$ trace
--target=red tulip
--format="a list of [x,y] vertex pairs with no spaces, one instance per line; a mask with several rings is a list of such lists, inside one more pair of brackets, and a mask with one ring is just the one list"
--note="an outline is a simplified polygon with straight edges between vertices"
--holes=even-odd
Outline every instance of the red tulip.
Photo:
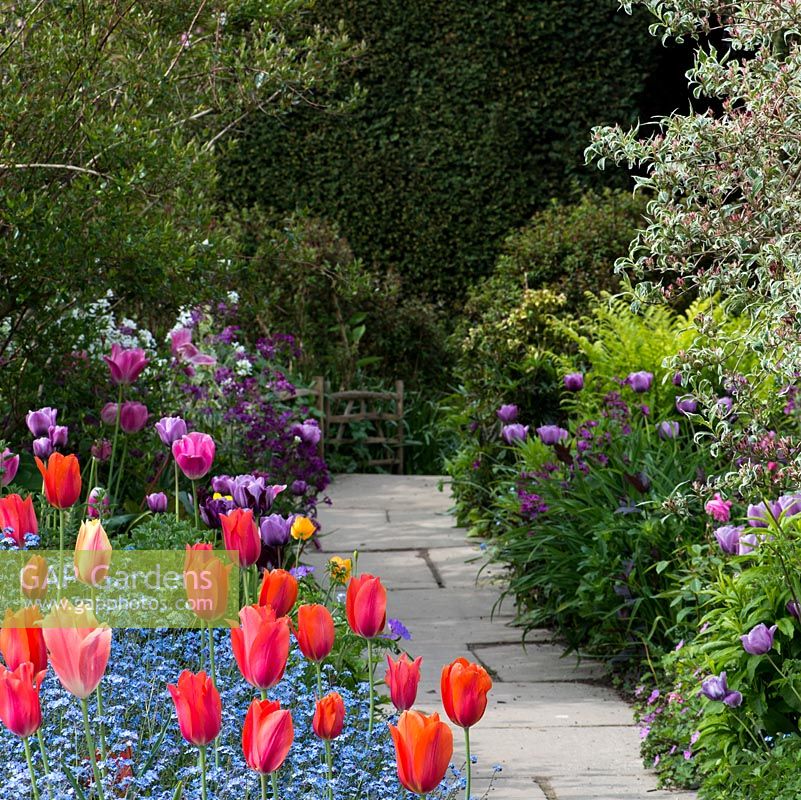
[[49,458],[46,465],[39,457],[34,458],[44,481],[46,498],[53,507],[64,510],[70,507],[79,499],[81,491],[81,476],[79,463],[77,457],[71,454],[66,456],[55,451]]
[[406,653],[402,653],[396,663],[387,654],[388,669],[385,680],[390,689],[391,700],[398,711],[408,710],[414,705],[421,676],[420,667],[421,669],[422,658],[418,657],[411,661]]
[[317,701],[313,721],[313,728],[316,735],[323,740],[332,740],[339,736],[343,730],[345,711],[344,702],[341,696],[336,692],[332,692]]
[[49,654],[50,662],[64,688],[79,699],[86,699],[98,686],[106,669],[110,655],[112,633],[110,628],[100,625],[89,610],[77,610],[68,603],[64,603],[49,613],[42,623],[44,640]]
[[11,672],[0,664],[0,719],[11,732],[22,738],[27,738],[38,730],[42,722],[40,698],[40,688],[45,675],[44,670],[36,673],[32,662],[25,662]]
[[222,716],[221,698],[211,679],[204,671],[194,674],[185,669],[178,678],[177,685],[169,684],[168,688],[174,702],[182,735],[188,742],[197,747],[203,747],[214,741],[220,732],[222,724]]
[[265,570],[258,600],[259,605],[272,607],[277,617],[284,616],[289,613],[297,600],[298,592],[298,582],[292,574],[282,569],[275,569],[269,572]]
[[348,622],[351,628],[356,634],[365,638],[373,638],[383,631],[386,623],[386,606],[387,600],[386,591],[379,578],[366,573],[359,576],[351,578],[347,591],[346,600],[346,613]]
[[255,605],[244,607],[240,612],[241,627],[231,629],[232,650],[243,677],[253,686],[260,689],[266,689],[278,683],[284,674],[288,657],[290,640],[289,631],[289,621],[287,617],[276,618],[273,608]]
[[228,606],[229,576],[233,565],[224,563],[213,552],[212,544],[198,543],[194,545],[186,545],[184,568],[184,584],[190,608],[199,618],[207,622],[212,622],[220,619],[224,616]]
[[439,719],[438,714],[434,713],[428,716],[416,711],[404,711],[401,715],[397,726],[389,725],[395,747],[398,777],[402,785],[410,791],[417,794],[427,794],[437,787],[444,777],[453,753],[453,736],[449,727]]
[[192,432],[172,443],[172,452],[176,462],[185,476],[191,480],[196,480],[202,478],[210,471],[215,455],[216,449],[214,441],[208,434],[197,432]]
[[253,517],[253,510],[237,508],[226,514],[220,516],[225,549],[229,551],[238,551],[239,568],[246,568],[256,563],[261,553],[262,542],[258,528]]
[[33,671],[37,674],[47,669],[48,659],[42,628],[37,625],[42,619],[39,609],[35,606],[26,606],[15,613],[7,609],[0,634],[0,651],[8,668],[13,671],[26,662],[31,662],[33,666]]
[[110,370],[112,382],[117,385],[124,384],[133,384],[149,362],[143,350],[139,348],[122,349],[121,345],[114,343],[109,356],[103,356]]
[[0,529],[10,529],[10,535],[19,547],[24,546],[24,536],[29,533],[38,534],[38,523],[33,506],[33,499],[30,495],[23,501],[19,494],[11,494],[0,498]]
[[321,661],[329,655],[334,645],[335,633],[334,622],[330,612],[325,606],[317,604],[308,604],[299,606],[298,615],[297,639],[303,655],[313,661]]
[[253,700],[247,712],[242,735],[243,752],[248,766],[259,773],[266,774],[274,772],[281,767],[286,758],[294,738],[294,732],[291,715],[288,710],[282,710],[278,702],[266,700]]
[[492,686],[492,680],[484,668],[463,658],[457,658],[452,664],[444,666],[441,675],[441,692],[443,705],[448,716],[454,724],[464,728],[472,727],[483,717],[487,703],[487,695]]

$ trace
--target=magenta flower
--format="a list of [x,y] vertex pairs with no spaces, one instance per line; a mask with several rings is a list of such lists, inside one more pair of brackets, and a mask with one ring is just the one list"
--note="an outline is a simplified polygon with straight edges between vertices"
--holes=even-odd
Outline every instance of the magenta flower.
[[120,426],[124,433],[129,434],[133,434],[142,430],[146,425],[149,414],[147,407],[143,404],[138,402],[129,401],[122,404],[120,412]]
[[111,455],[112,449],[112,443],[107,439],[103,439],[94,443],[91,448],[91,456],[101,462],[108,461]]
[[20,459],[19,455],[13,454],[10,449],[6,448],[0,454],[0,486],[7,486],[13,481],[18,471]]
[[773,647],[774,638],[777,627],[775,624],[769,628],[763,623],[761,623],[756,626],[747,634],[740,636],[744,651],[752,655],[760,655],[768,653]]
[[563,380],[565,389],[572,392],[576,392],[581,391],[584,387],[584,375],[580,372],[575,372],[573,373],[569,373],[565,375]]
[[744,530],[744,526],[723,526],[715,530],[714,534],[720,547],[723,552],[730,555],[737,554],[739,550],[740,537]]
[[646,371],[637,371],[629,374],[625,380],[625,382],[635,393],[643,393],[650,390],[653,382],[653,374]]
[[527,438],[529,427],[518,423],[514,423],[503,426],[501,433],[501,437],[508,445],[512,445],[517,441],[523,441]]
[[185,476],[191,480],[196,480],[202,478],[210,471],[215,455],[216,449],[214,441],[207,433],[193,432],[184,436],[172,444],[172,453],[179,467]]
[[515,422],[518,416],[519,410],[517,405],[513,404],[503,404],[496,412],[497,418],[505,425]]
[[185,421],[180,417],[164,417],[155,424],[155,428],[163,444],[170,446],[176,441],[187,434],[187,426]]
[[217,360],[215,356],[208,354],[201,353],[199,349],[192,343],[192,330],[188,328],[182,328],[171,332],[171,349],[174,356],[179,357],[185,361],[195,366],[211,366],[216,364]]
[[29,411],[26,417],[26,424],[32,435],[36,438],[47,436],[50,427],[56,425],[58,411],[54,408],[46,407],[35,411]]
[[730,518],[730,514],[732,502],[728,500],[724,500],[719,493],[715,493],[712,499],[707,502],[704,508],[707,514],[713,517],[716,521],[723,522],[728,522]]
[[129,385],[134,383],[149,362],[143,350],[139,348],[124,349],[117,343],[112,345],[111,354],[103,357],[109,368],[112,382],[116,385]]
[[116,424],[118,411],[118,404],[110,402],[105,404],[101,410],[100,415],[101,421],[108,426],[113,426]]
[[569,432],[565,429],[555,425],[545,425],[537,428],[536,431],[543,444],[550,445],[554,445],[567,440],[569,436]]
[[163,513],[167,511],[168,503],[168,498],[162,491],[157,493],[153,493],[146,495],[146,503],[149,510],[153,513]]
[[110,505],[110,499],[106,491],[101,487],[95,487],[90,492],[87,499],[87,516],[90,518],[97,518],[101,516],[104,511],[107,511]]

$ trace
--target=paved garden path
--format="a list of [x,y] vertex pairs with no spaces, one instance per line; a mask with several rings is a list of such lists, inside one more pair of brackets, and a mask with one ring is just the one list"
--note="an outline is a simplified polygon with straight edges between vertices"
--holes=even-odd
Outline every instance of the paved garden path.
[[[423,656],[423,674],[417,706],[425,712],[438,711],[444,717],[439,698],[438,683],[440,667],[460,655],[485,665],[495,681],[486,716],[472,732],[473,750],[478,759],[474,795],[484,795],[495,763],[504,767],[494,780],[489,800],[617,800],[690,798],[694,795],[654,791],[655,779],[643,770],[638,754],[638,736],[629,706],[600,681],[604,671],[597,665],[560,657],[562,650],[547,630],[533,632],[524,650],[520,643],[520,630],[509,626],[511,605],[490,618],[498,593],[489,574],[476,583],[478,546],[468,541],[449,515],[449,493],[438,491],[439,477],[371,475],[345,475],[336,479],[329,493],[334,505],[321,508],[324,553],[311,556],[321,565],[329,555],[360,550],[359,569],[381,576],[389,591],[389,616],[401,619],[414,635],[407,647],[412,654]],[[455,731],[456,762],[464,756],[462,739]]]

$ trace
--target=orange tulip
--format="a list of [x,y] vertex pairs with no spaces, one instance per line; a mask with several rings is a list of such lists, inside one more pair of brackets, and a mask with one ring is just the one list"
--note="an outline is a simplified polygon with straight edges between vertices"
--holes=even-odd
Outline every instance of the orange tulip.
[[89,610],[76,610],[67,601],[51,612],[42,622],[44,640],[49,654],[50,662],[64,688],[79,699],[86,699],[98,686],[106,669],[110,655],[112,633],[110,628],[100,625]]
[[358,635],[369,639],[375,637],[383,631],[386,623],[386,610],[387,598],[386,591],[379,578],[365,573],[359,576],[351,578],[347,591],[346,600],[346,616],[351,629]]
[[45,676],[44,670],[36,673],[31,662],[25,662],[11,672],[0,664],[0,719],[11,732],[22,738],[27,738],[38,730],[42,723],[40,696],[41,684]]
[[336,692],[332,692],[317,701],[313,721],[313,729],[317,736],[324,740],[332,740],[339,736],[343,730],[345,711],[344,702],[341,696]]
[[222,709],[220,696],[211,679],[204,671],[194,674],[185,669],[178,678],[177,685],[169,684],[168,689],[174,702],[182,736],[191,744],[197,747],[204,747],[216,739],[220,732],[222,724]]
[[39,555],[33,555],[21,571],[20,579],[22,591],[27,598],[32,601],[42,600],[46,596],[48,583],[48,568],[47,563],[43,557]]
[[487,705],[487,695],[493,684],[490,677],[484,668],[463,658],[457,658],[452,664],[444,666],[441,675],[441,692],[443,705],[448,716],[454,724],[464,728],[469,728],[476,724],[483,716]]
[[395,747],[398,777],[402,785],[410,791],[417,794],[427,794],[437,787],[444,777],[453,753],[453,736],[449,727],[439,719],[438,714],[434,713],[428,716],[416,711],[404,711],[401,715],[397,726],[389,725]]
[[45,496],[50,504],[54,507],[62,510],[71,507],[79,499],[81,491],[81,476],[79,463],[77,457],[71,454],[66,456],[58,452],[54,452],[48,459],[46,466],[39,457],[34,458],[44,481]]
[[275,569],[269,572],[265,570],[258,600],[259,605],[272,607],[277,617],[285,616],[289,613],[297,600],[298,592],[298,583],[295,577],[283,569]]
[[19,547],[23,547],[25,533],[38,534],[38,523],[33,506],[33,498],[29,495],[24,501],[19,494],[11,494],[5,497],[0,498],[0,529],[7,529],[11,531],[10,535]]
[[99,519],[90,519],[81,524],[76,543],[74,557],[74,569],[76,578],[84,584],[95,587],[100,586],[107,578],[112,556],[112,547],[107,535]]
[[294,732],[291,715],[288,710],[282,710],[278,702],[266,700],[253,700],[247,712],[242,735],[243,750],[246,762],[251,769],[263,774],[269,774],[279,769],[285,760],[294,739]]
[[313,661],[321,661],[329,655],[334,645],[335,633],[334,621],[329,611],[325,606],[317,604],[308,604],[299,606],[298,615],[297,639],[303,655]]
[[8,669],[15,671],[22,663],[31,662],[33,666],[33,671],[37,674],[47,669],[48,658],[42,629],[36,624],[42,620],[39,610],[36,606],[27,606],[15,613],[10,610],[6,611],[0,634],[0,649]]
[[233,654],[244,678],[253,686],[260,689],[266,689],[278,683],[284,674],[289,653],[289,621],[287,617],[276,617],[272,608],[256,605],[244,607],[240,612],[241,627],[231,629],[231,638]]
[[253,517],[253,510],[237,508],[226,514],[220,516],[225,549],[229,551],[237,551],[240,568],[246,568],[256,563],[260,555],[262,544],[260,534]]
[[189,605],[196,615],[206,622],[213,622],[222,618],[225,614],[228,605],[229,575],[233,565],[223,563],[221,559],[215,555],[211,544],[199,543],[194,545],[186,545],[184,568],[184,583]]
[[421,675],[420,671],[422,658],[418,657],[411,661],[406,653],[402,653],[396,663],[387,654],[388,669],[385,680],[390,689],[391,700],[398,711],[409,710],[414,704]]

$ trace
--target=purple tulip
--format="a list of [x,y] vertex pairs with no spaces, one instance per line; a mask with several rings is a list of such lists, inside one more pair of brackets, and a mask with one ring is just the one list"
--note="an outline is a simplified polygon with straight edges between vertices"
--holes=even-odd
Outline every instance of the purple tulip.
[[676,409],[681,413],[685,415],[697,412],[698,403],[696,399],[688,395],[676,399]]
[[758,504],[749,504],[747,511],[748,523],[751,527],[762,528],[768,527],[769,521],[773,518],[777,518],[781,513],[781,508],[778,502],[771,502],[763,501]]
[[11,450],[7,448],[0,453],[0,486],[7,486],[13,481],[18,471],[20,459],[19,455],[12,454]]
[[740,536],[737,554],[742,556],[750,554],[759,544],[756,534],[752,533],[745,533]]
[[223,496],[233,496],[233,492],[234,478],[228,475],[212,476],[211,483],[212,491]]
[[153,493],[146,495],[146,503],[149,510],[153,513],[163,513],[167,511],[168,503],[168,499],[165,493],[161,492]]
[[103,439],[94,443],[91,448],[91,455],[100,462],[108,461],[111,455],[112,449],[112,444],[108,439]]
[[[238,507],[252,509],[258,517],[269,512],[276,497],[286,489],[286,485],[275,485],[267,484],[264,477],[258,477],[251,474],[242,474],[232,479],[224,480],[227,476],[220,476],[216,483],[219,488],[227,489]],[[214,479],[211,484],[215,485]],[[304,494],[306,489],[304,484]]]
[[168,446],[182,437],[187,434],[187,426],[185,421],[180,417],[164,417],[155,424],[155,428],[162,443]]
[[105,425],[112,426],[116,425],[118,410],[118,404],[110,402],[105,404],[101,410],[100,415],[101,420]]
[[777,503],[780,510],[785,518],[791,518],[801,513],[801,494],[789,494],[779,497]]
[[719,412],[722,416],[728,416],[732,412],[733,402],[733,398],[725,396],[718,399],[717,404]]
[[672,381],[673,385],[679,387],[683,385],[683,379],[681,373],[678,372],[673,375]]
[[791,600],[786,603],[786,609],[789,614],[797,619],[801,619],[801,605],[797,601]]
[[120,427],[125,434],[133,434],[139,432],[146,426],[149,413],[147,407],[141,403],[130,401],[123,403],[120,412]]
[[496,414],[501,423],[505,425],[515,422],[518,416],[519,410],[518,406],[514,404],[504,404],[497,410]]
[[625,380],[625,383],[630,386],[633,391],[637,393],[643,393],[650,390],[653,382],[654,377],[652,373],[645,371],[631,372]]
[[53,425],[48,430],[48,436],[54,448],[65,447],[68,441],[68,426]]
[[542,443],[546,445],[554,445],[562,441],[566,441],[569,436],[569,432],[565,429],[555,425],[545,425],[537,428],[536,431]]
[[228,513],[237,507],[233,500],[223,496],[215,495],[206,498],[200,505],[200,514],[203,521],[209,528],[220,529],[221,527],[220,517]]
[[58,411],[54,408],[46,407],[35,411],[29,411],[26,417],[26,424],[32,435],[36,438],[47,436],[50,427],[56,425]]
[[115,343],[112,347],[111,354],[103,357],[109,368],[112,382],[116,385],[128,385],[134,383],[149,362],[143,350],[139,348],[123,349],[120,345]]
[[45,461],[53,453],[53,446],[49,437],[44,436],[38,438],[33,441],[33,452],[35,456]]
[[709,676],[702,682],[701,693],[711,700],[724,703],[732,707],[738,707],[742,702],[742,694],[736,691],[731,691],[727,685],[727,679],[726,672],[721,672],[719,676]]
[[303,443],[316,446],[320,441],[322,434],[318,422],[313,419],[307,419],[301,424],[293,426],[292,430],[292,434],[300,439]]
[[722,526],[715,530],[714,534],[722,552],[731,555],[737,554],[739,549],[740,537],[744,530],[744,526]]
[[260,531],[262,540],[265,545],[272,547],[280,547],[286,545],[289,541],[292,522],[292,518],[288,519],[278,514],[273,514],[262,517],[260,521]]
[[305,495],[308,489],[308,485],[306,481],[302,480],[295,480],[291,485],[291,491],[294,495],[299,496]]
[[679,435],[679,423],[676,421],[664,421],[656,425],[656,427],[659,438],[663,439],[672,439]]
[[566,390],[573,392],[581,391],[584,387],[584,375],[580,372],[573,373],[569,373],[564,376],[563,382]]
[[775,633],[778,627],[775,624],[769,628],[763,623],[756,625],[748,634],[740,636],[744,651],[752,655],[762,655],[768,653],[773,647]]

